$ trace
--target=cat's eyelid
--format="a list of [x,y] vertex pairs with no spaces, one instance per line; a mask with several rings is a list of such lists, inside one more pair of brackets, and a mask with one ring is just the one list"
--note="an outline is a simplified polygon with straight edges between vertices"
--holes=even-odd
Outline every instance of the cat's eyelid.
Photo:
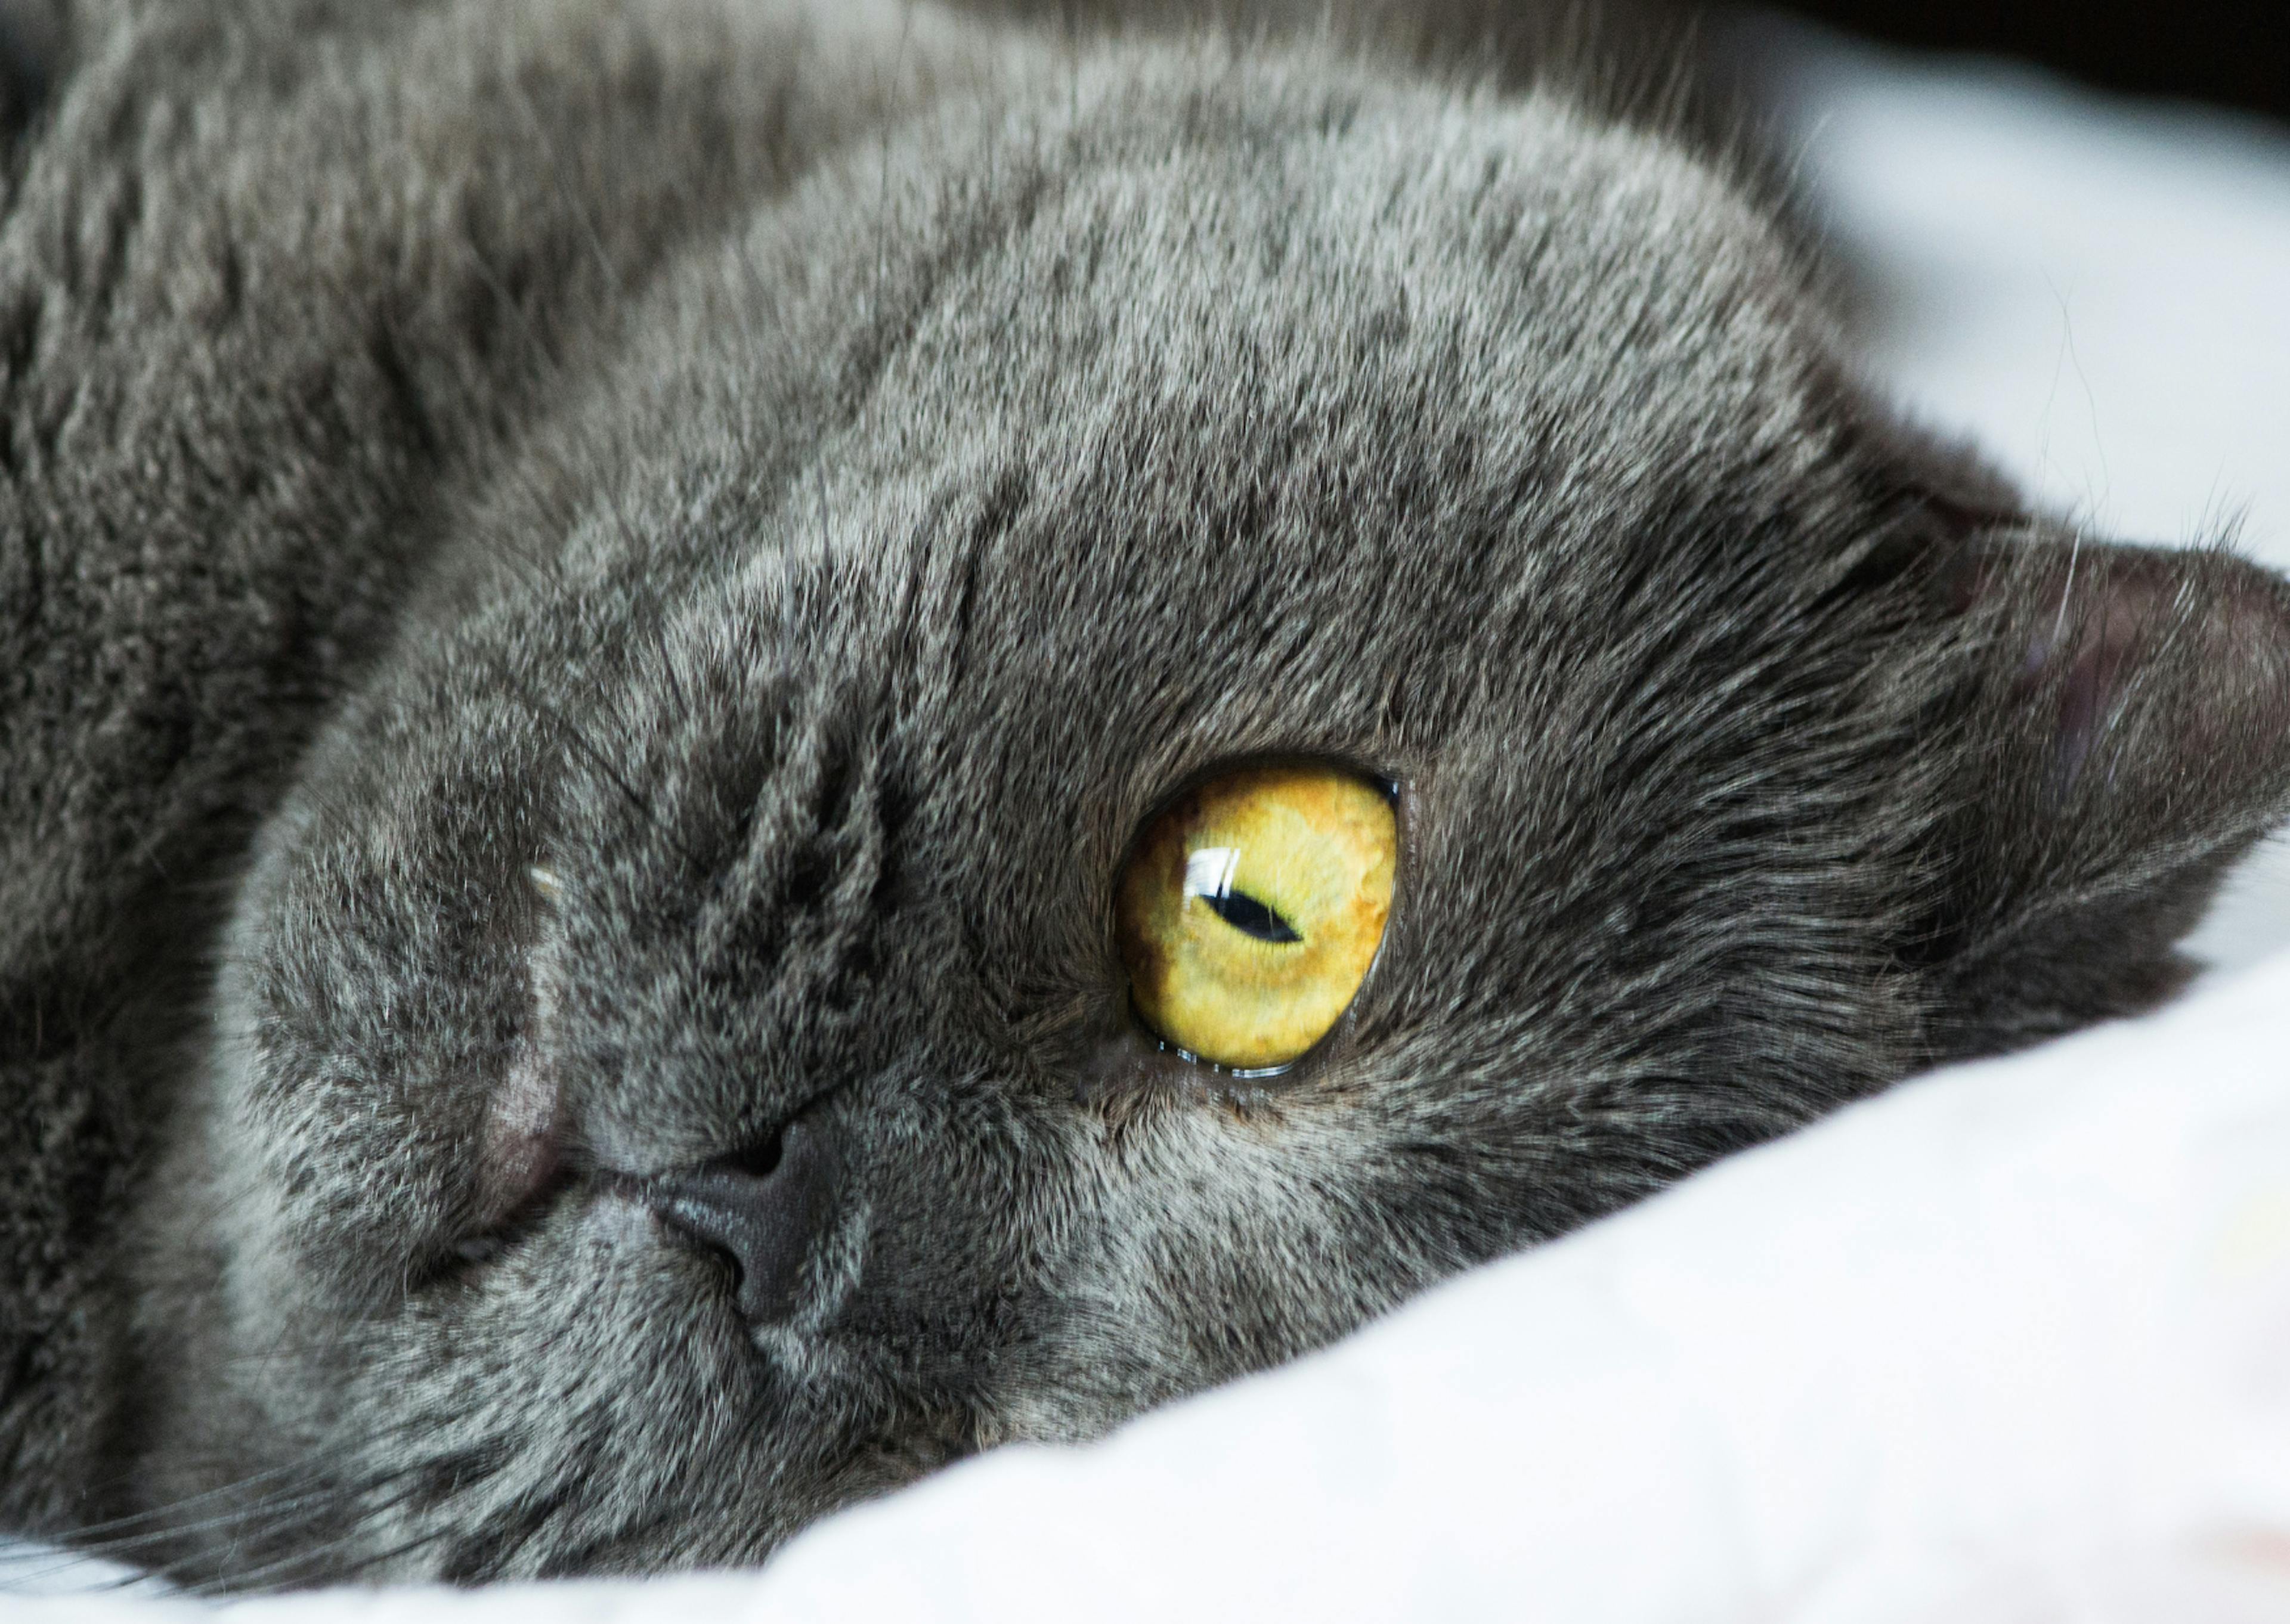
[[528,877],[536,890],[547,900],[552,902],[561,900],[565,891],[564,882],[553,870],[540,865],[532,865],[527,869]]

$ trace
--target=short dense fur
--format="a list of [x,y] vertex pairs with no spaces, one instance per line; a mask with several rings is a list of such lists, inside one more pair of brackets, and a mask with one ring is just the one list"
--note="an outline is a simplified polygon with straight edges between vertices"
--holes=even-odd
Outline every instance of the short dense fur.
[[[1566,1228],[1911,1071],[2152,1004],[2217,873],[2290,807],[2290,592],[2220,552],[2158,556],[2089,543],[1897,426],[1854,382],[1814,270],[1752,185],[1669,117],[1613,117],[1518,38],[1492,55],[1475,6],[1430,51],[1383,23],[1096,35],[933,10],[745,0],[124,1],[14,23],[13,161],[0,279],[0,1524],[104,1544],[208,1584],[633,1570],[756,1559],[817,1515],[1002,1439],[1085,1437],[1152,1404],[1319,1345],[1448,1272]],[[1351,1017],[1288,1076],[1246,1086],[1157,1052],[1130,1019],[1108,923],[1114,876],[1141,820],[1204,770],[1263,755],[1334,758],[1398,782],[1405,845],[1390,936]],[[796,1123],[835,1169],[790,1312],[749,1324],[709,1258],[667,1243],[628,1181],[780,1143]],[[529,1202],[497,1189],[503,1078],[561,1092],[563,1169]]]

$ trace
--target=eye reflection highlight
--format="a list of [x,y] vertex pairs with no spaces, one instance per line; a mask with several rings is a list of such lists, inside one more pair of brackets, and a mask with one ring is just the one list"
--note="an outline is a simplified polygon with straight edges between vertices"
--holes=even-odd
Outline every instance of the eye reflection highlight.
[[1187,857],[1183,894],[1189,898],[1221,898],[1229,894],[1240,856],[1237,849],[1227,847],[1211,847],[1193,852]]

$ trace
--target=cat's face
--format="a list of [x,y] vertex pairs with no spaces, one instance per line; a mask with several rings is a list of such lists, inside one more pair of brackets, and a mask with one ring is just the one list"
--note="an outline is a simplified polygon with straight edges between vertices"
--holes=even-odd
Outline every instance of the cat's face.
[[[885,160],[878,220],[837,237],[837,196],[807,199],[678,284],[563,439],[469,513],[466,552],[325,740],[265,837],[231,936],[198,1195],[219,1260],[220,1307],[172,1379],[197,1391],[158,1449],[159,1478],[187,1489],[281,1467],[300,1498],[195,1564],[241,1580],[415,1572],[466,1577],[751,1559],[824,1510],[1004,1438],[1085,1436],[1150,1404],[1317,1345],[1455,1268],[1560,1230],[1898,1076],[1948,1046],[1940,904],[1965,814],[1966,577],[1922,562],[1964,526],[1835,376],[1827,327],[1782,248],[1713,176],[1646,138],[1593,131],[1546,104],[1500,109],[1278,73],[1085,96],[1035,130]],[[1242,1078],[1170,1052],[1138,1017],[1114,916],[1141,828],[1185,790],[1261,762],[1319,764],[1391,796],[1397,842],[1388,929],[1358,994],[1321,1043],[1277,1076]],[[829,265],[797,290],[772,268],[809,252]]]

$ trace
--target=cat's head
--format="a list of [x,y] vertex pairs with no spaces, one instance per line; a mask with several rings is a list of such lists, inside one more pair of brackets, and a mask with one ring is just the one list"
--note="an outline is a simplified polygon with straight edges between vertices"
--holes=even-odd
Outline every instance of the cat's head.
[[[2230,558],[2110,550],[2019,512],[1992,481],[1903,434],[1852,384],[1809,274],[1724,176],[1653,136],[1592,124],[1554,100],[1475,100],[1301,60],[1249,66],[1133,52],[1029,114],[941,124],[827,177],[674,278],[613,364],[569,378],[564,420],[468,510],[419,613],[324,739],[265,836],[230,938],[206,1120],[166,1220],[195,1225],[210,1263],[184,1267],[152,1466],[179,1492],[271,1471],[186,1548],[193,1570],[243,1582],[358,1572],[489,1575],[752,1559],[821,1512],[1003,1438],[1086,1436],[1144,1406],[1320,1344],[1445,1273],[1569,1227],[1923,1066],[2142,1005],[2174,983],[2171,947],[2221,868],[2286,806],[2290,596]],[[1302,952],[1331,921],[1364,936],[1373,964],[1301,976],[1296,1036],[1255,1049],[1210,968],[1179,986],[1170,955]],[[1237,851],[1229,896],[1191,858]],[[1333,902],[1294,876],[1349,876]]]

